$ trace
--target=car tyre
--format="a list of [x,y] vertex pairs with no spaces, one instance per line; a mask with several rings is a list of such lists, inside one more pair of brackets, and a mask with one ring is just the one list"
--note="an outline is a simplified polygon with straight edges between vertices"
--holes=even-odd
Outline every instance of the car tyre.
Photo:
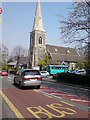
[[19,88],[22,89],[23,87],[20,81],[19,86]]
[[13,84],[14,85],[16,85],[15,78]]
[[38,84],[37,89],[40,89],[40,85],[39,86]]

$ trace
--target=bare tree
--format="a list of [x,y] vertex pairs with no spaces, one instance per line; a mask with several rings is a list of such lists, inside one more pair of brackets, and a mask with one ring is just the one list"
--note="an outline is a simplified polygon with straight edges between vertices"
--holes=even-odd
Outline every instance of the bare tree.
[[[68,18],[64,18],[64,16],[62,20],[60,20],[61,25],[60,30],[61,28],[61,37],[64,41],[66,43],[73,44],[80,48],[81,47],[82,47],[86,48],[85,51],[86,53],[86,49],[87,49],[87,53],[89,58],[87,59],[90,59],[90,55],[89,57],[90,53],[89,51],[90,47],[90,1],[88,0],[79,0],[79,2],[74,2],[72,5],[71,11],[68,16]],[[88,49],[87,47],[88,45]]]
[[9,56],[9,50],[5,44],[1,43],[0,44],[0,61],[4,63],[6,62],[6,64]]
[[19,45],[15,47],[12,52],[11,57],[13,57],[14,61],[17,61],[17,66],[19,66],[19,63],[23,63],[26,62],[25,59],[28,55],[27,51],[29,51],[27,49]]

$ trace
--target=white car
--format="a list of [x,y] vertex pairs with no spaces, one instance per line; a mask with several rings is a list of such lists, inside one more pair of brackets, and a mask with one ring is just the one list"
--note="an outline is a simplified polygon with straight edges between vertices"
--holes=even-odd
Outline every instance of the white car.
[[81,70],[75,70],[71,72],[75,74],[85,75],[86,73],[87,72],[83,69],[79,69]]
[[42,78],[49,76],[49,72],[45,71],[40,71],[41,75],[41,77],[44,77]]

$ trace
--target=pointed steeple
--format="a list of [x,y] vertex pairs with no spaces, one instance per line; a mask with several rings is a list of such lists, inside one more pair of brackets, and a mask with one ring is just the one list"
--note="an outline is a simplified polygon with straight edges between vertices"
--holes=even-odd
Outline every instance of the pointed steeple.
[[38,0],[37,6],[36,7],[36,11],[34,19],[33,30],[33,31],[36,30],[45,31],[43,27],[42,16],[40,2],[40,0]]

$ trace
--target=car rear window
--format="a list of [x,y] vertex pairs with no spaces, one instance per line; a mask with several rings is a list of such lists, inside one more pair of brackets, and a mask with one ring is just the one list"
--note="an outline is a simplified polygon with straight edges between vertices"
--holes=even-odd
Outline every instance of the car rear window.
[[45,71],[41,71],[41,73],[47,73]]
[[7,70],[2,70],[2,72],[7,72]]
[[25,75],[40,75],[40,72],[37,70],[27,70],[29,71],[25,71],[24,74]]
[[81,72],[86,72],[84,71],[78,71]]

